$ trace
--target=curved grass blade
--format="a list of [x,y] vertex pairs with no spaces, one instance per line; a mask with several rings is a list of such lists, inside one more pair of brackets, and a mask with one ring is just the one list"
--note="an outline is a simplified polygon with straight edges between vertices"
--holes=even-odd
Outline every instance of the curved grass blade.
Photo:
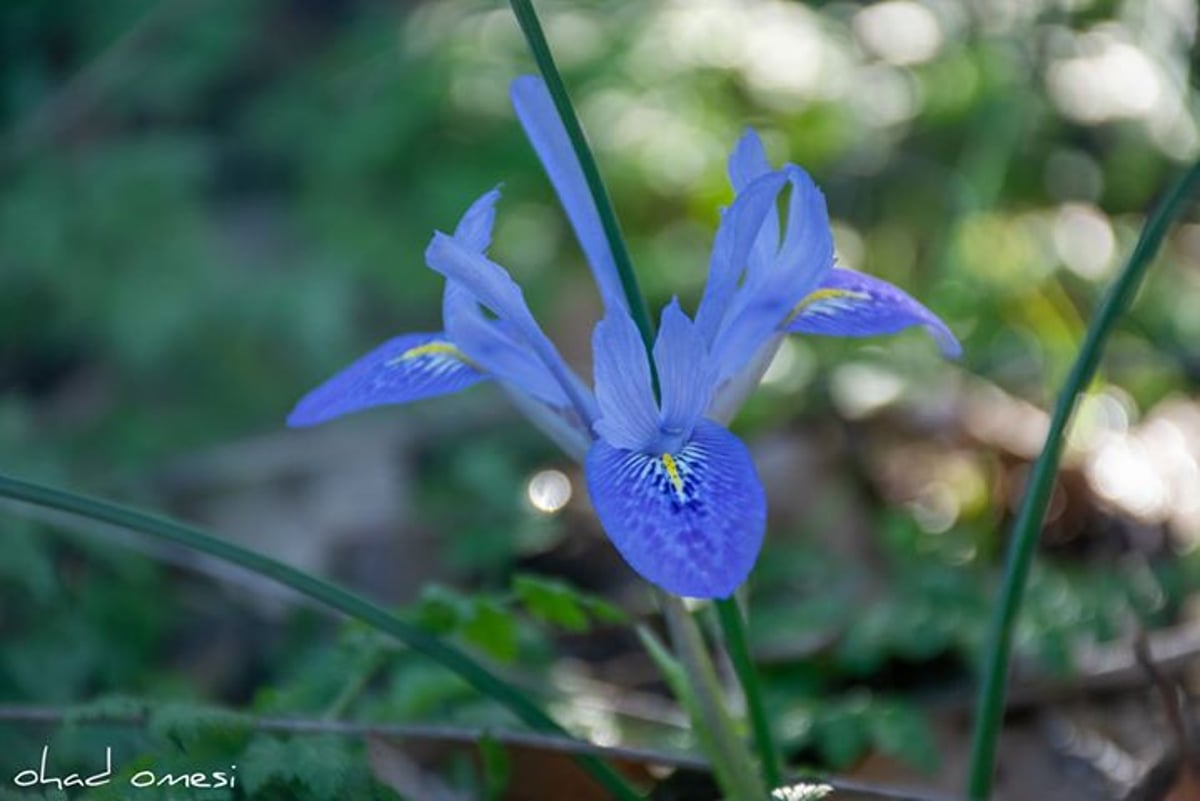
[[[0,496],[133,530],[198,551],[239,566],[291,588],[308,597],[395,638],[414,650],[436,661],[465,680],[481,693],[501,703],[536,731],[571,736],[521,690],[497,676],[462,651],[359,596],[335,585],[187,525],[121,505],[0,474]],[[615,797],[624,801],[637,801],[642,797],[614,769],[594,756],[581,755],[576,758],[582,766]]]
[[1028,487],[1012,529],[1000,594],[990,625],[984,682],[981,686],[972,743],[967,792],[970,801],[987,801],[991,793],[997,744],[1004,711],[1007,674],[1011,654],[1013,633],[1027,578],[1060,461],[1068,425],[1080,395],[1095,375],[1105,340],[1133,298],[1166,233],[1200,183],[1200,162],[1192,166],[1178,181],[1149,218],[1125,267],[1107,292],[1088,329],[1084,342],[1056,401],[1045,446],[1034,466]]

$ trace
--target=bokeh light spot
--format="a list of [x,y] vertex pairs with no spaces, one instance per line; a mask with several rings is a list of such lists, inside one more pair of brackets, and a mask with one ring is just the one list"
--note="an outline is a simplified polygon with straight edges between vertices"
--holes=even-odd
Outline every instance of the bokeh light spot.
[[540,512],[547,514],[553,514],[561,510],[571,500],[573,489],[569,477],[561,471],[553,469],[537,472],[529,481],[527,485],[527,497],[532,506]]

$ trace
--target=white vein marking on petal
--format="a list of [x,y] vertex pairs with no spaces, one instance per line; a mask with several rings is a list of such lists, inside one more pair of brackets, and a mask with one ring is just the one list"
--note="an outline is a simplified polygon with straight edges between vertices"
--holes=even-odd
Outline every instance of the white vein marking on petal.
[[439,375],[465,365],[473,369],[480,368],[453,344],[439,339],[434,339],[434,341],[410,348],[400,355],[388,360],[388,367],[395,367],[404,362],[421,360],[421,368]]
[[[399,355],[388,360],[384,365],[389,368],[396,368],[406,364],[412,366],[418,374],[430,378],[441,378],[465,367],[478,372],[483,372],[480,367],[453,344],[443,340],[434,340],[408,349]],[[389,377],[385,374],[374,377],[373,384],[378,387],[388,383]]]
[[672,510],[678,512],[688,507],[697,511],[703,508],[704,502],[698,495],[701,485],[707,475],[708,449],[694,439],[675,453],[666,453],[656,456],[634,451],[626,454],[617,468],[621,479],[635,485],[649,486],[658,494],[666,497]]
[[871,294],[863,291],[827,288],[816,290],[808,295],[795,306],[785,322],[785,327],[799,316],[815,316],[832,317],[841,312],[851,311],[860,306],[861,301],[875,300]]

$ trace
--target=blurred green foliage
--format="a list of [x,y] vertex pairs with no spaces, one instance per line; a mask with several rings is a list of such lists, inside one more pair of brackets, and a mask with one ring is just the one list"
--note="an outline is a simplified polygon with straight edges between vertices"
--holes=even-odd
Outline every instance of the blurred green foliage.
[[[822,500],[798,511],[781,504],[753,588],[754,643],[789,655],[768,668],[768,693],[790,747],[805,759],[842,770],[875,749],[934,771],[938,755],[920,713],[929,671],[964,683],[978,652],[1018,448],[981,438],[959,420],[974,382],[1044,407],[1080,341],[1087,316],[1163,180],[1197,151],[1196,97],[1188,82],[1194,30],[1171,16],[1188,3],[979,4],[976,13],[952,3],[622,2],[547,0],[538,6],[601,163],[652,307],[674,294],[695,301],[718,208],[729,200],[722,159],[744,125],[756,125],[774,157],[802,163],[825,189],[843,262],[897,282],[943,316],[965,343],[962,368],[945,367],[918,333],[885,342],[800,340],[737,423],[752,441],[817,442],[830,469],[796,473],[795,484],[821,482]],[[0,444],[4,469],[159,504],[159,471],[192,450],[278,431],[289,405],[309,387],[388,335],[438,328],[439,279],[421,266],[424,244],[488,187],[505,185],[495,249],[571,361],[588,363],[588,327],[598,308],[582,258],[506,102],[507,81],[533,67],[504,5],[475,0],[395,4],[322,0],[124,0],[102,3],[21,0],[0,5]],[[453,678],[351,627],[337,632],[300,611],[231,636],[233,665],[188,664],[188,647],[245,613],[239,601],[106,540],[11,516],[0,521],[0,699],[70,706],[150,698],[156,709],[142,729],[66,725],[49,736],[62,765],[91,765],[99,743],[122,750],[127,770],[237,761],[245,794],[257,798],[386,797],[355,741],[256,734],[212,712],[212,704],[258,714],[321,715],[330,709],[362,719],[511,723]],[[410,610],[414,618],[545,684],[570,649],[607,658],[630,647],[625,621],[647,610],[611,576],[621,570],[581,513],[543,516],[521,502],[528,474],[558,457],[525,426],[454,427],[419,453],[413,496],[456,585],[429,586]],[[1051,527],[1067,538],[1035,575],[1019,638],[1025,657],[1046,671],[1068,671],[1077,646],[1118,638],[1135,616],[1168,624],[1197,586],[1194,562],[1164,547],[1113,558],[1108,518],[1192,538],[1165,509],[1140,518],[1119,491],[1081,524],[1068,515]],[[1133,426],[1174,397],[1195,402],[1200,350],[1200,230],[1191,224],[1175,235],[1107,359],[1093,421],[1117,410]],[[41,731],[0,723],[0,768],[35,751]],[[604,725],[653,744],[686,744],[679,732],[611,717]],[[851,516],[871,533],[874,565],[838,549]],[[889,479],[889,458],[919,464],[934,447],[924,489]],[[468,765],[455,780],[496,793],[505,773],[492,755],[489,781]],[[451,404],[430,414],[451,420],[484,408]],[[882,382],[896,390],[875,408],[861,404]],[[523,564],[572,581],[510,575]],[[948,486],[955,500],[947,523],[937,503]]]

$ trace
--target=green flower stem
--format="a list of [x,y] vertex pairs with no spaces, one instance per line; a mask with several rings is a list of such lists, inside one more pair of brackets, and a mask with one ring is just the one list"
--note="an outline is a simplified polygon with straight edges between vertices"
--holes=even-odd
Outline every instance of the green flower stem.
[[716,764],[714,772],[729,785],[722,788],[731,801],[761,801],[767,797],[750,757],[735,729],[734,723],[725,707],[716,674],[696,624],[680,598],[661,591],[659,597],[675,652],[686,674],[698,717],[697,723],[702,726],[714,745],[709,756]]
[[[342,588],[184,524],[105,501],[14,478],[0,474],[0,497],[16,500],[133,530],[207,554],[273,580],[386,634],[393,636],[412,649],[436,661],[462,678],[480,692],[504,705],[526,724],[539,731],[563,735],[569,734],[521,690],[491,672],[462,651],[370,602]],[[642,797],[610,766],[593,756],[579,755],[580,764],[615,797],[624,801],[636,801]]]
[[769,788],[779,788],[783,783],[779,754],[772,736],[769,719],[763,701],[756,670],[749,652],[742,614],[736,597],[716,600],[715,605],[719,622],[726,646],[745,695],[752,731],[761,762],[762,775]]
[[[510,0],[511,6],[549,91],[582,169],[602,224],[632,316],[648,352],[652,350],[654,339],[654,327],[647,311],[614,209],[579,121],[557,68],[533,6],[531,0]],[[650,364],[653,374],[654,364],[651,359]]]
[[1012,529],[1000,595],[990,625],[985,677],[981,686],[968,775],[968,796],[971,801],[987,801],[991,793],[998,737],[1003,718],[1007,676],[1016,619],[1064,445],[1067,428],[1080,395],[1095,375],[1104,343],[1121,314],[1128,307],[1172,222],[1183,212],[1185,204],[1200,182],[1200,163],[1195,164],[1181,177],[1147,222],[1125,267],[1105,296],[1088,329],[1082,348],[1056,401],[1045,446],[1034,467],[1028,487]]

